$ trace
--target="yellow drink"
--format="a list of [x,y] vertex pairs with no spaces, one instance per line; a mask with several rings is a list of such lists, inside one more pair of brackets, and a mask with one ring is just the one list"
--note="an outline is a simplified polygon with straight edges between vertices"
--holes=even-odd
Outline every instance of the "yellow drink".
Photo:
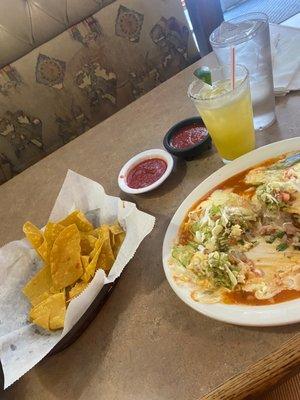
[[232,91],[231,80],[226,78],[214,81],[212,86],[201,83],[200,89],[195,88],[197,92],[196,96],[190,95],[193,99],[198,110],[208,130],[219,153],[225,162],[232,160],[254,149],[255,145],[255,141],[252,106],[248,79],[237,79],[235,89]]

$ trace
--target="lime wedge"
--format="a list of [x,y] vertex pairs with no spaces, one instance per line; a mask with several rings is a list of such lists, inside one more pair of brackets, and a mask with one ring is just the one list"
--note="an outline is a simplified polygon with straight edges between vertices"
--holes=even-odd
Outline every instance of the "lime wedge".
[[194,75],[199,79],[210,85],[212,85],[211,74],[209,67],[205,66],[197,68],[194,72]]

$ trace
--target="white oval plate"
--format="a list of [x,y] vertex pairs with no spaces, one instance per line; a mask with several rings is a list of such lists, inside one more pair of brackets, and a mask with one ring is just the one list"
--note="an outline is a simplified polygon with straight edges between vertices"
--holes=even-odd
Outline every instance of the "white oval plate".
[[213,188],[232,176],[268,159],[282,154],[287,152],[300,150],[300,137],[296,137],[267,145],[242,156],[213,173],[191,192],[178,208],[171,221],[166,232],[163,244],[163,263],[165,274],[170,285],[177,295],[188,305],[200,313],[217,320],[227,322],[233,324],[247,326],[273,326],[290,324],[300,322],[300,299],[293,300],[273,305],[261,306],[233,305],[229,305],[221,303],[209,304],[198,303],[192,300],[190,296],[190,288],[177,285],[174,280],[172,274],[168,261],[171,253],[171,249],[177,236],[179,228],[187,212],[193,204]]

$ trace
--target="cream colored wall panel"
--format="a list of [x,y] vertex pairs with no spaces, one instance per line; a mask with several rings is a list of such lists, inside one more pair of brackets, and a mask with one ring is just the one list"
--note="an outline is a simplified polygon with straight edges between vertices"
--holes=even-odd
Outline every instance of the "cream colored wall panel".
[[61,33],[74,24],[79,22],[116,0],[0,0],[0,23],[1,37],[5,42],[1,40],[0,47],[1,51],[0,60],[0,68],[14,61],[27,53],[34,48],[46,42]]
[[63,22],[48,16],[45,12],[38,7],[32,7],[32,32],[34,40],[35,47],[38,45],[48,41],[49,36],[55,35],[54,36],[58,35],[62,31],[66,29],[66,25]]

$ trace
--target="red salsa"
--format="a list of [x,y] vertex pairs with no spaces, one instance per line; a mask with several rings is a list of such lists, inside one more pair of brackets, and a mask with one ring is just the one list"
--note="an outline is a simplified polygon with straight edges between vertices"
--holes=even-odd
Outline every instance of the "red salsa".
[[158,180],[165,172],[167,168],[167,163],[163,159],[157,158],[150,158],[152,159],[147,159],[141,162],[131,169],[127,175],[126,180],[129,187],[134,189],[138,189],[143,188],[149,186]]
[[200,142],[208,135],[208,132],[206,128],[202,126],[200,126],[196,123],[191,123],[193,124],[187,125],[182,127],[175,133],[170,141],[170,145],[175,148],[178,149],[183,149],[191,147]]

